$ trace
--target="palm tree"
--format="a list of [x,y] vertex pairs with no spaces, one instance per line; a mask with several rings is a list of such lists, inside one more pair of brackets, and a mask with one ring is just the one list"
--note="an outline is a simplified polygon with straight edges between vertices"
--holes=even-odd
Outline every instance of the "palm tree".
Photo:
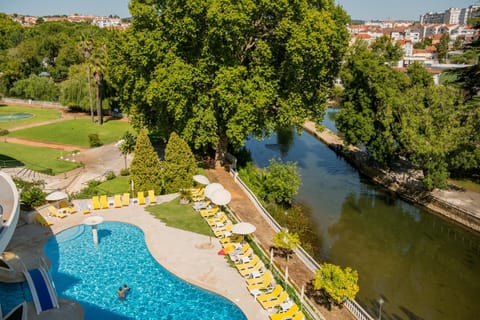
[[91,81],[91,73],[90,58],[92,55],[93,50],[94,46],[94,41],[90,38],[85,35],[82,35],[82,40],[79,45],[79,48],[83,56],[84,56],[87,69],[88,88],[89,92],[89,99],[91,119],[92,123],[94,122],[93,99]]
[[96,87],[96,103],[98,122],[99,126],[103,124],[102,106],[103,97],[103,93],[102,89],[104,82],[104,74],[105,66],[104,62],[107,56],[106,50],[106,46],[104,43],[93,51],[93,55],[91,56],[91,60]]
[[124,155],[125,165],[125,169],[127,169],[127,155],[133,152],[135,148],[136,143],[136,139],[134,135],[128,131],[126,131],[122,138],[122,141],[119,147],[121,154]]

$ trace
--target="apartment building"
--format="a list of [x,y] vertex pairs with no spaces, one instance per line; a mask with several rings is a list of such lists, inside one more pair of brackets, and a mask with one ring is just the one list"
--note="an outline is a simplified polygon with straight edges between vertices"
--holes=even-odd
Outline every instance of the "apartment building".
[[466,8],[450,8],[442,12],[431,12],[424,14],[420,16],[420,23],[423,24],[467,24],[470,19],[480,14],[480,5],[472,5]]

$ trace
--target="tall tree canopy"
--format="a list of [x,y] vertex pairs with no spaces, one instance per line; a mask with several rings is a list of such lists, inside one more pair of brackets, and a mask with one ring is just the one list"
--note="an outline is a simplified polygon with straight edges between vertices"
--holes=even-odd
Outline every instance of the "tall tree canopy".
[[406,158],[423,171],[425,186],[429,189],[436,187],[445,187],[449,176],[453,174],[457,177],[477,177],[480,168],[479,135],[478,120],[480,113],[478,104],[464,104],[458,90],[452,87],[438,86],[433,84],[432,77],[425,68],[418,64],[412,64],[407,70],[406,74],[391,68],[385,64],[386,58],[377,51],[371,49],[364,43],[355,43],[346,59],[342,73],[342,79],[345,87],[344,94],[344,106],[337,118],[337,126],[344,136],[347,143],[366,147],[374,159],[381,164],[387,165],[400,157]]
[[300,125],[307,119],[319,120],[323,116],[327,94],[337,73],[349,39],[346,27],[348,17],[342,8],[335,5],[333,0],[288,0],[282,1],[234,0],[185,0],[181,1],[163,0],[132,0],[129,6],[133,19],[133,24],[125,33],[119,34],[111,43],[109,54],[110,76],[116,86],[122,108],[130,113],[138,124],[157,129],[177,132],[197,150],[216,150],[217,157],[221,158],[229,145],[237,146],[242,144],[247,136],[252,134],[260,136],[265,132],[270,132],[279,126]]

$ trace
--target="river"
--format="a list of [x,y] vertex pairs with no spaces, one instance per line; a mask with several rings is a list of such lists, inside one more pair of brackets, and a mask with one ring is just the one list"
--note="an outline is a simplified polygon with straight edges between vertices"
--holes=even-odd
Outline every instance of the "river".
[[[315,256],[320,261],[328,261],[344,267],[349,266],[358,271],[360,291],[356,299],[376,319],[379,315],[379,298],[383,298],[382,319],[430,319],[440,320],[463,319],[480,319],[480,304],[478,300],[480,292],[480,235],[458,226],[422,208],[410,204],[386,192],[368,181],[346,162],[322,143],[307,133],[300,135],[273,136],[260,141],[251,139],[246,142],[246,147],[251,152],[254,163],[261,167],[265,166],[271,158],[280,158],[285,161],[296,161],[303,182],[296,199],[312,207],[312,219],[321,242]],[[332,117],[336,110],[329,109],[324,125],[335,131]]]

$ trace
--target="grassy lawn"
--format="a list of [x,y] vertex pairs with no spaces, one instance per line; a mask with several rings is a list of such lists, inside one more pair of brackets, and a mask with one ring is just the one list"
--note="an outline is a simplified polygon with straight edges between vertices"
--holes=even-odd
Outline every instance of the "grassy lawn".
[[0,115],[4,114],[15,113],[29,113],[35,115],[32,117],[27,119],[8,121],[0,121],[0,128],[5,129],[9,129],[16,126],[20,126],[38,122],[54,119],[60,118],[60,112],[57,110],[25,107],[19,106],[0,105]]
[[467,190],[480,193],[480,184],[470,180],[456,180],[452,179],[452,183],[453,181],[455,184],[464,188]]
[[97,186],[97,189],[103,193],[101,194],[106,194],[110,196],[117,194],[121,194],[130,192],[131,189],[129,181],[130,177],[128,176],[118,176],[114,178],[114,179],[106,181]]
[[106,122],[101,126],[94,124],[88,119],[78,119],[76,120],[69,120],[31,128],[20,130],[10,133],[10,136],[35,140],[57,143],[89,147],[89,140],[88,135],[94,133],[98,134],[102,143],[107,144],[120,140],[126,130],[131,129],[131,125],[126,122],[113,120]]
[[0,142],[0,165],[11,163],[16,161],[21,163],[31,170],[48,173],[56,174],[65,172],[79,167],[79,163],[74,163],[61,160],[57,160],[66,153],[59,150],[45,148],[35,147],[17,144]]
[[179,197],[170,202],[152,206],[147,206],[146,209],[148,211],[158,219],[167,224],[168,226],[205,235],[213,235],[210,228],[201,216],[192,208],[191,204],[183,205],[179,204]]

